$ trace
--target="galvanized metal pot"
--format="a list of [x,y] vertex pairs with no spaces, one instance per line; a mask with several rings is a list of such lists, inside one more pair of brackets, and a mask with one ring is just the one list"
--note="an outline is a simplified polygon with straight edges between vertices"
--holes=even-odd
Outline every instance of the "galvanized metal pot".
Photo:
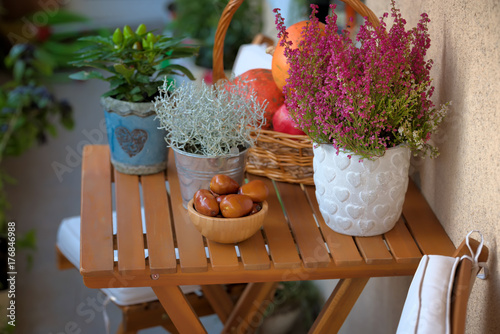
[[188,153],[173,147],[175,160],[180,185],[183,202],[183,206],[187,209],[187,204],[193,197],[196,191],[200,189],[209,189],[210,182],[213,176],[217,174],[224,174],[231,177],[240,184],[243,184],[246,161],[248,152],[248,148],[235,155],[219,156],[206,156]]

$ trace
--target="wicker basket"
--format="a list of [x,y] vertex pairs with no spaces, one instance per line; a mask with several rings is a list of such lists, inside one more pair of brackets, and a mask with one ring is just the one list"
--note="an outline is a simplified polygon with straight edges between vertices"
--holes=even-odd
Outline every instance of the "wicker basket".
[[[256,144],[249,151],[248,159],[246,170],[249,173],[264,176],[279,181],[293,183],[302,183],[308,185],[313,185],[313,156],[312,143],[308,136],[302,135],[292,135],[270,130],[261,130],[258,136],[256,132],[252,134],[256,140]],[[243,0],[230,0],[226,6],[219,21],[215,36],[213,54],[213,77],[214,81],[227,78],[224,72],[223,59],[223,49],[225,36],[233,15],[243,2]],[[378,27],[379,21],[375,14],[359,0],[341,0],[352,7],[355,11],[364,17],[368,17],[369,21]]]

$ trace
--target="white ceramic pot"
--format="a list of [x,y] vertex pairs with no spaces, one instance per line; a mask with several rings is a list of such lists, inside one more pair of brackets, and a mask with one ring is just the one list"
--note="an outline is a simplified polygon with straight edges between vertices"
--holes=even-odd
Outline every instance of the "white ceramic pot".
[[348,153],[340,152],[337,156],[337,150],[330,144],[315,145],[313,162],[314,172],[314,181],[316,188],[316,195],[321,213],[327,225],[338,233],[354,236],[370,236],[382,234],[392,229],[400,216],[408,184],[408,172],[410,161],[410,149],[403,145],[388,149],[383,157],[372,160],[365,159],[359,163],[360,156],[354,155],[349,159]]

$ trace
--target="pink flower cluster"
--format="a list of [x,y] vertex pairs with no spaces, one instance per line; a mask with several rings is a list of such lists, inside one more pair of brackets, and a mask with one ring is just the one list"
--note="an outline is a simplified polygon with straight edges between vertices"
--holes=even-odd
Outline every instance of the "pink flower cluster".
[[407,31],[405,27],[406,22],[392,0],[392,13],[394,23],[388,32],[386,28],[387,13],[381,18],[380,26],[376,27],[368,21],[361,27],[354,43],[346,30],[339,34],[333,5],[333,15],[327,16],[325,28],[321,27],[316,17],[317,7],[313,4],[309,22],[302,32],[301,41],[297,47],[289,41],[279,9],[275,9],[276,23],[289,66],[289,77],[284,88],[285,102],[296,124],[317,143],[332,143],[336,148],[351,152],[367,159],[383,155],[386,149],[404,143],[417,152],[428,153],[432,156],[437,156],[437,149],[428,143],[431,133],[435,131],[445,115],[447,104],[437,109],[431,100],[433,89],[429,73],[432,66],[432,60],[424,60],[430,44],[427,23],[431,20],[423,13],[417,27]]

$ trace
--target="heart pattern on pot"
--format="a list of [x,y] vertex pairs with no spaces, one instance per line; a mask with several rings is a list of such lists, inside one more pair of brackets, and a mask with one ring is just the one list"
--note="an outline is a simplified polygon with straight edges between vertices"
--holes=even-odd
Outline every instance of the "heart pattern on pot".
[[[356,236],[366,236],[382,234],[391,229],[400,216],[408,181],[408,172],[410,153],[408,147],[398,147],[387,151],[384,156],[373,160],[365,159],[361,161],[354,156],[351,160],[342,151],[337,156],[335,150],[320,149],[319,158],[323,159],[323,163],[315,165],[314,180],[316,187],[316,197],[320,211],[328,226],[340,233]],[[402,169],[396,168],[393,164],[399,164]],[[315,164],[318,160],[315,149]]]
[[349,198],[350,194],[348,190],[344,188],[335,188],[334,191],[335,195],[340,202],[344,202]]
[[404,160],[403,155],[402,153],[398,154],[394,154],[391,159],[391,162],[394,167],[398,167],[402,165]]
[[362,182],[360,173],[350,172],[348,174],[347,172],[346,178],[349,183],[350,184],[355,188],[359,187],[360,186]]
[[320,184],[316,186],[316,197],[320,197],[320,196],[324,195],[325,191],[325,187],[321,184]]
[[384,185],[388,184],[391,178],[391,172],[381,172],[377,174],[376,179],[378,185]]
[[326,212],[322,209],[320,209],[321,214],[326,224],[328,225],[332,222],[330,222],[330,218],[331,216]]
[[336,163],[337,167],[341,170],[346,170],[344,169],[348,168],[351,163],[351,159],[346,156],[342,155],[341,157],[340,155],[335,158]]
[[316,160],[317,163],[322,163],[324,161],[325,157],[326,156],[323,148],[319,147],[315,149],[314,150],[314,155],[313,159]]
[[335,179],[336,175],[335,170],[329,167],[326,167],[324,171],[324,176],[327,182],[330,183]]
[[402,197],[404,197],[403,189],[405,189],[401,186],[397,187],[395,187],[390,190],[390,196],[392,200],[397,201]]
[[384,218],[388,212],[390,208],[389,205],[377,205],[376,207],[375,205],[374,211],[375,215],[379,218]]
[[335,215],[337,213],[338,209],[338,207],[333,201],[329,200],[325,200],[324,203],[323,209],[331,215]]
[[375,226],[375,222],[372,220],[361,220],[358,225],[360,230],[363,232],[361,233],[367,233],[372,230]]
[[335,220],[335,221],[341,229],[345,231],[349,230],[352,226],[353,224],[351,220],[340,217],[337,217]]
[[372,172],[376,170],[380,164],[380,160],[379,159],[375,160],[371,160],[365,159],[362,163],[365,170],[371,173]]
[[393,215],[391,215],[386,218],[385,218],[383,223],[386,228],[392,228],[397,221],[395,216]]
[[365,204],[369,205],[376,201],[378,195],[376,191],[363,191],[359,194],[361,199]]
[[358,219],[364,212],[364,207],[354,205],[350,205],[350,204],[346,206],[346,210],[350,217],[351,217],[354,219]]
[[148,138],[148,134],[145,130],[139,129],[135,129],[131,131],[122,126],[116,128],[114,133],[117,140],[121,148],[131,157],[136,155],[141,152]]

